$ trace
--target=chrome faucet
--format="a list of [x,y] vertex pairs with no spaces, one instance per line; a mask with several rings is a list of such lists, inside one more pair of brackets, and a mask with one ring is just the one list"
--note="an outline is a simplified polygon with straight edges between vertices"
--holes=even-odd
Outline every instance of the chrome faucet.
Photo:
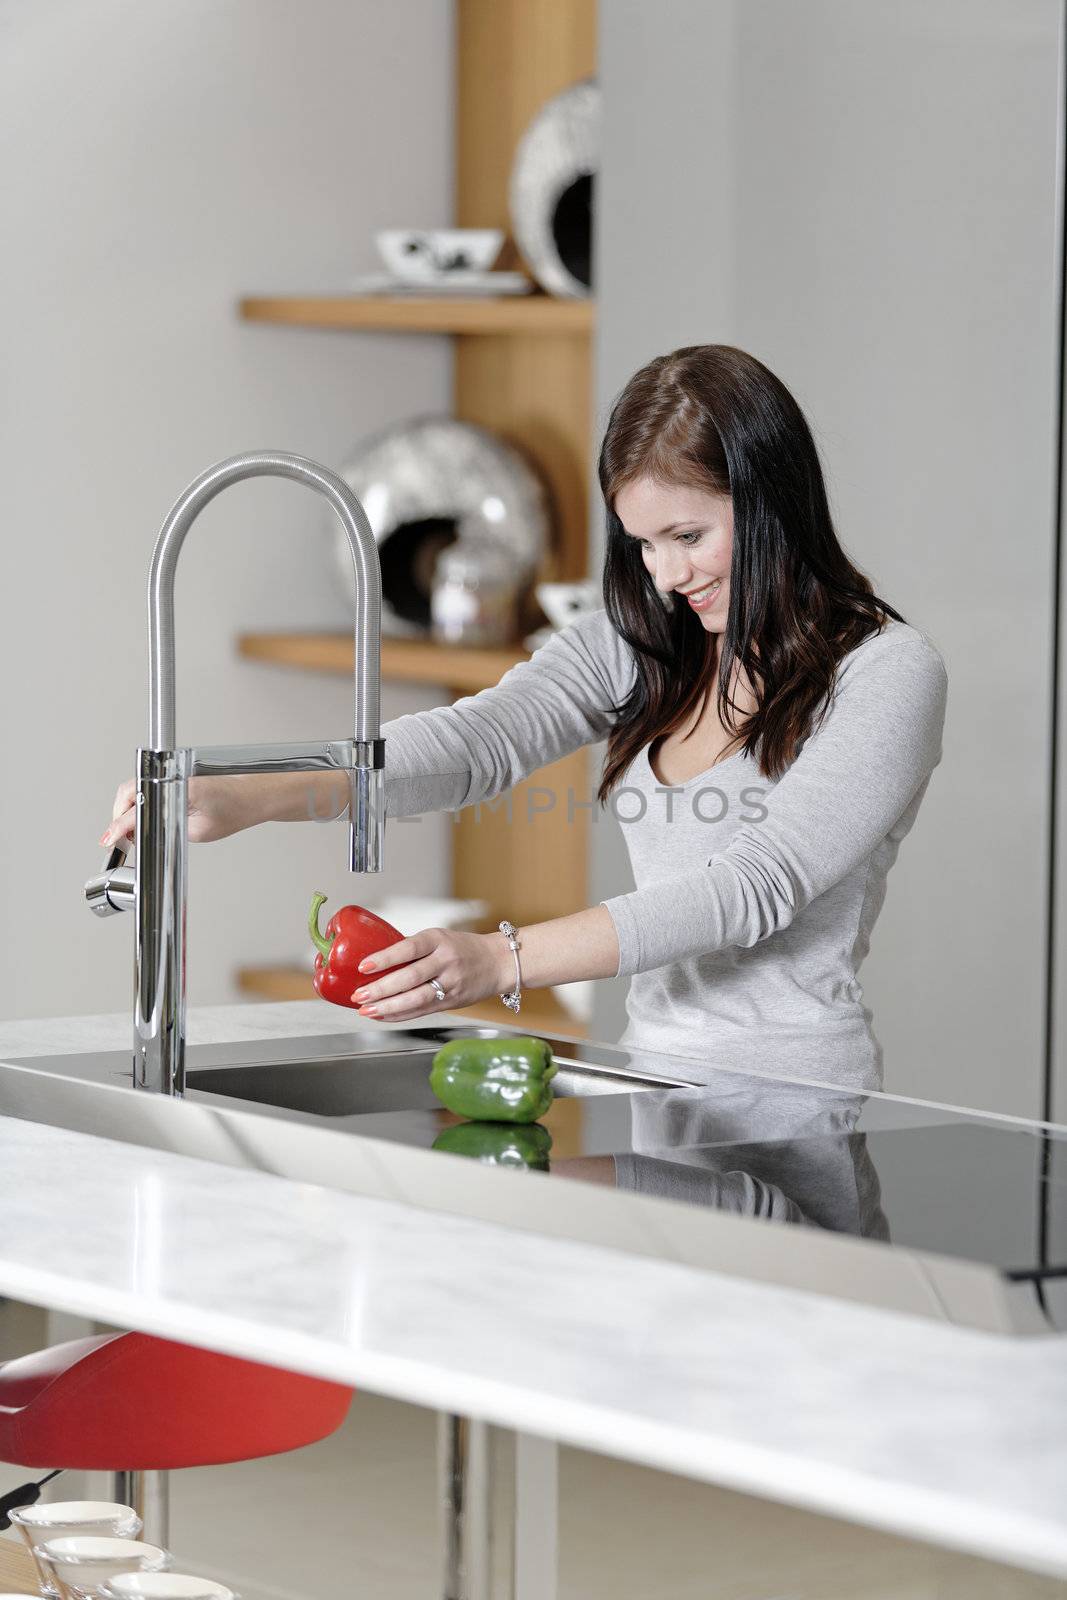
[[[209,468],[184,491],[166,518],[156,542],[149,574],[149,737],[137,754],[136,865],[125,866],[126,846],[113,847],[100,874],[85,884],[85,897],[95,913],[103,917],[130,908],[135,910],[134,1086],[180,1097],[185,1089],[185,953],[187,881],[187,783],[193,776],[298,771],[344,770],[349,773],[350,871],[381,871],[384,833],[384,741],[380,736],[380,643],[381,575],[376,543],[363,508],[345,482],[322,466],[296,455],[263,451],[234,457]],[[178,558],[187,532],[206,505],[228,486],[259,475],[290,478],[324,495],[342,522],[351,548],[355,582],[355,721],[351,741],[175,748],[174,582]]]

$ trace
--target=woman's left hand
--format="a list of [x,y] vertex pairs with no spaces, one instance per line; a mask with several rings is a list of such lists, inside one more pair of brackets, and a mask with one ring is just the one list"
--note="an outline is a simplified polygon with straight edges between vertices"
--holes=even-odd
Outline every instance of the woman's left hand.
[[[508,945],[500,935],[429,928],[373,953],[359,965],[365,981],[352,995],[360,1014],[382,1021],[405,1021],[438,1011],[459,1009],[510,989],[512,980],[504,973],[504,958],[514,967]],[[434,977],[445,992],[440,1000],[429,982]],[[374,972],[407,963],[377,980]]]

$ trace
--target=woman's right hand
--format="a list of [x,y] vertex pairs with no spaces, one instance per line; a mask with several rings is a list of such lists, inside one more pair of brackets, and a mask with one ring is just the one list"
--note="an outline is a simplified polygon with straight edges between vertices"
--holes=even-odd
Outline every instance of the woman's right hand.
[[[191,778],[188,784],[188,837],[191,842],[209,842],[222,839],[265,820],[259,791],[261,786],[251,776]],[[113,808],[112,821],[101,836],[100,845],[110,848],[122,838],[132,844],[135,833],[136,811],[136,782],[128,779],[118,787]]]

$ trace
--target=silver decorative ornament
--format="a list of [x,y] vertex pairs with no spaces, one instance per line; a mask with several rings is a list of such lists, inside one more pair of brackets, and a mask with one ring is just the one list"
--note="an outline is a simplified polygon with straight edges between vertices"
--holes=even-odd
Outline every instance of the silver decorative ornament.
[[[362,443],[341,467],[341,475],[363,505],[376,540],[382,571],[382,633],[394,637],[427,637],[431,630],[430,600],[437,554],[458,538],[487,539],[504,551],[512,564],[517,588],[532,581],[550,545],[550,514],[545,485],[517,451],[486,429],[448,417],[426,416],[392,426]],[[351,557],[346,541],[335,538],[338,567],[349,581]]]
[[525,131],[516,150],[509,183],[509,206],[514,239],[530,273],[546,292],[562,297],[587,298],[593,291],[593,206],[601,143],[601,94],[595,79],[582,80],[547,102]]

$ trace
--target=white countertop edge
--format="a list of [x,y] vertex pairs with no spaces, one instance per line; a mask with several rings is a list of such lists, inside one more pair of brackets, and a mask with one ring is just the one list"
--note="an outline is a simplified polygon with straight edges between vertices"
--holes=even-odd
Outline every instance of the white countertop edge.
[[[315,1339],[263,1328],[219,1311],[201,1312],[169,1301],[157,1304],[141,1295],[110,1292],[106,1321],[274,1365],[293,1360],[294,1369],[434,1410],[461,1414],[567,1445],[839,1519],[1053,1577],[1067,1579],[1067,1530],[1037,1519],[975,1507],[960,1497],[869,1478],[859,1469],[837,1467],[734,1440],[718,1440],[619,1411],[555,1397],[550,1426],[542,1396],[407,1360],[364,1351],[339,1353]],[[0,1269],[0,1290],[28,1303],[104,1321],[99,1291],[73,1289],[69,1281],[46,1271]]]

